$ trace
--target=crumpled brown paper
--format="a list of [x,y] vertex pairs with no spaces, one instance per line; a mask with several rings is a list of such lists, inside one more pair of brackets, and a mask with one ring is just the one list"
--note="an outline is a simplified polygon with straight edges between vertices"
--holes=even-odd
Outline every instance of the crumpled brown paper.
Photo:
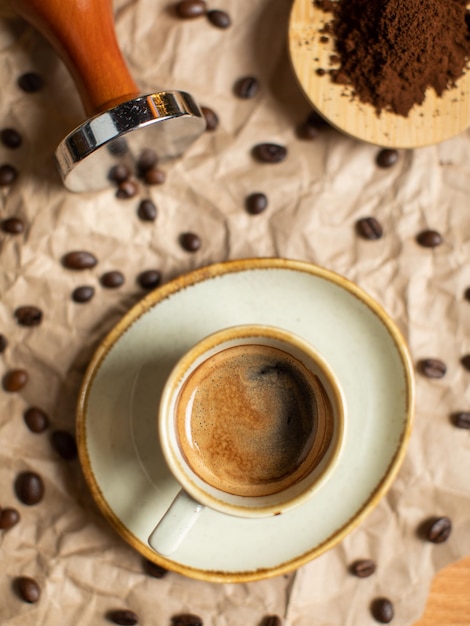
[[[439,146],[406,152],[392,169],[378,169],[374,160],[378,149],[325,129],[314,142],[298,139],[296,129],[310,111],[289,65],[286,41],[290,0],[241,2],[222,0],[215,7],[229,11],[234,24],[227,30],[216,29],[205,19],[177,21],[163,0],[116,1],[116,31],[133,76],[144,92],[162,88],[186,90],[221,117],[218,131],[205,133],[183,157],[166,166],[167,183],[146,190],[159,209],[156,223],[144,223],[136,217],[138,198],[117,200],[113,189],[74,196],[62,187],[52,159],[57,143],[85,118],[73,82],[53,49],[5,4],[0,5],[0,127],[14,127],[23,134],[23,145],[15,151],[0,145],[0,162],[16,165],[20,173],[12,188],[1,188],[0,219],[18,215],[27,223],[23,235],[1,234],[0,331],[10,343],[1,357],[1,373],[18,366],[30,372],[30,383],[18,394],[0,393],[0,506],[17,506],[23,519],[14,529],[1,533],[0,622],[3,626],[94,625],[104,623],[107,610],[124,607],[138,612],[141,624],[169,624],[171,615],[188,611],[201,615],[206,625],[259,624],[265,614],[279,614],[292,626],[351,626],[375,624],[369,609],[372,598],[385,595],[394,602],[396,626],[410,626],[422,613],[432,576],[443,566],[470,553],[470,437],[449,422],[451,412],[470,409],[470,375],[458,362],[470,349],[470,306],[462,296],[470,281],[470,223],[468,215],[470,136],[468,132]],[[442,381],[418,377],[415,427],[405,462],[388,495],[365,521],[338,546],[291,575],[249,584],[209,584],[170,573],[159,581],[143,573],[141,557],[129,548],[99,515],[86,488],[77,461],[65,462],[51,447],[48,434],[32,434],[21,417],[28,406],[40,406],[51,416],[51,429],[73,430],[76,397],[84,369],[100,339],[143,294],[135,278],[144,269],[159,268],[165,280],[210,262],[243,257],[276,255],[314,262],[348,276],[382,303],[407,338],[414,360],[430,356],[444,359],[449,369]],[[28,468],[43,475],[47,494],[42,502],[28,508],[17,501],[12,485],[17,473]],[[454,522],[452,537],[443,545],[428,544],[417,536],[418,525],[432,515],[448,515]],[[250,153],[254,144],[267,140],[288,146],[287,161],[274,165],[255,164]],[[73,249],[91,250],[99,259],[98,267],[80,274],[62,268],[61,256]],[[39,604],[24,604],[11,589],[14,578],[23,575],[35,577],[43,588]],[[360,240],[353,229],[357,219],[372,214],[382,223],[385,235],[378,243]],[[44,309],[43,324],[34,328],[18,327],[13,312],[28,303]],[[232,93],[235,80],[248,74],[260,78],[261,91],[253,100],[240,100]],[[356,579],[347,572],[351,561],[367,556],[377,561],[377,573],[367,579]],[[244,209],[244,197],[255,190],[267,193],[270,205],[262,215],[250,216]],[[46,79],[39,93],[25,94],[16,85],[18,75],[35,70]],[[441,231],[445,243],[433,250],[418,247],[414,236],[426,227]],[[202,237],[202,248],[194,255],[181,249],[177,237],[184,231],[195,231]],[[127,280],[119,290],[102,289],[98,277],[112,269],[122,270]],[[70,294],[79,283],[96,286],[95,298],[85,306],[72,302]]]

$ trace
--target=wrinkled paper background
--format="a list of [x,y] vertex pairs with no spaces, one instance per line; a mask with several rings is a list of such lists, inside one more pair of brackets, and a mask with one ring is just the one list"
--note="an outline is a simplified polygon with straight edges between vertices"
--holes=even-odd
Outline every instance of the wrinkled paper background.
[[[167,183],[142,190],[158,204],[157,222],[145,224],[136,217],[137,198],[117,200],[112,189],[77,196],[63,189],[53,162],[53,151],[61,139],[85,118],[71,78],[51,46],[2,2],[0,6],[0,127],[16,127],[25,138],[19,150],[0,147],[0,162],[17,165],[20,175],[11,188],[0,188],[0,217],[21,216],[27,226],[22,236],[1,233],[0,330],[10,343],[0,359],[1,374],[13,367],[27,368],[31,379],[22,392],[10,395],[0,389],[0,506],[16,506],[22,514],[20,525],[0,534],[0,623],[4,626],[100,625],[109,608],[135,609],[142,624],[169,625],[171,615],[188,611],[201,615],[206,625],[258,625],[265,614],[280,614],[290,626],[351,626],[375,624],[368,608],[373,597],[385,595],[394,602],[397,626],[411,625],[423,611],[432,575],[445,565],[470,553],[470,434],[450,425],[450,413],[470,408],[470,375],[458,362],[470,349],[470,305],[462,295],[470,283],[470,131],[437,147],[402,152],[395,167],[380,170],[375,164],[376,149],[326,128],[314,142],[298,139],[296,129],[310,111],[289,65],[286,40],[290,0],[223,0],[209,7],[228,10],[234,23],[229,30],[219,30],[203,18],[190,21],[176,20],[163,0],[115,1],[117,36],[132,73],[143,92],[173,87],[191,92],[200,104],[214,108],[221,120],[216,132],[204,134],[183,157],[166,166]],[[143,574],[141,556],[126,545],[100,516],[85,486],[77,460],[66,463],[52,450],[47,433],[36,435],[27,430],[21,415],[29,405],[41,406],[51,417],[51,428],[73,431],[76,396],[84,369],[100,339],[144,293],[134,280],[143,269],[160,268],[164,281],[211,262],[253,256],[282,256],[317,263],[351,278],[383,304],[408,340],[414,361],[430,356],[444,359],[449,369],[443,380],[428,380],[418,375],[415,428],[404,464],[389,494],[368,518],[337,547],[289,576],[247,584],[208,584],[170,573],[160,581]],[[12,486],[17,473],[28,468],[44,477],[47,495],[40,504],[28,508],[17,501]],[[438,546],[421,541],[415,530],[422,521],[432,515],[449,515],[455,524],[449,542]],[[288,146],[288,159],[277,165],[255,164],[250,153],[253,144],[268,140]],[[91,250],[100,260],[95,269],[74,273],[61,267],[61,256],[73,249]],[[43,587],[38,605],[24,604],[12,591],[12,580],[19,575],[34,576]],[[378,243],[359,240],[353,227],[357,218],[375,215],[384,226],[385,235]],[[33,329],[18,326],[13,315],[15,308],[29,303],[44,309],[43,324]],[[260,78],[261,91],[253,100],[240,100],[232,94],[235,81],[246,74]],[[362,556],[377,559],[376,575],[362,581],[348,574],[349,563]],[[266,191],[270,205],[262,215],[249,216],[244,209],[244,196],[254,191]],[[16,85],[18,75],[33,70],[45,77],[45,88],[34,94],[23,93]],[[433,250],[418,247],[414,236],[426,227],[441,231],[445,243]],[[113,269],[123,270],[127,282],[118,290],[104,290],[99,283],[100,274]],[[186,230],[200,233],[203,244],[195,255],[181,250],[177,236]],[[95,299],[82,306],[71,301],[70,293],[79,283],[96,286]]]

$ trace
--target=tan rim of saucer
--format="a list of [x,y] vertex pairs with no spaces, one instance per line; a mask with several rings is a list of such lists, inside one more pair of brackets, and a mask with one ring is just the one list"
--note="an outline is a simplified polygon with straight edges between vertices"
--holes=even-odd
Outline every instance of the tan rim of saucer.
[[332,19],[332,14],[324,12],[314,5],[313,0],[295,0],[291,11],[289,25],[289,47],[292,64],[298,80],[306,96],[318,112],[333,126],[343,132],[366,142],[384,147],[397,148],[415,148],[435,144],[458,135],[470,126],[470,69],[459,79],[455,88],[448,90],[439,98],[431,88],[427,91],[425,100],[422,105],[414,107],[406,117],[383,111],[379,117],[372,106],[361,102],[351,96],[351,88],[333,83],[328,75],[318,76],[317,69],[327,70],[332,67],[329,58],[334,52],[334,39],[329,35],[327,43],[320,42],[321,28]]
[[[86,482],[99,509],[105,518],[123,539],[146,558],[164,568],[192,578],[210,582],[248,582],[269,578],[290,572],[305,564],[333,547],[355,528],[379,502],[391,485],[403,461],[412,429],[414,397],[413,367],[406,343],[398,328],[381,306],[354,283],[334,272],[306,262],[277,258],[253,258],[217,263],[185,274],[156,289],[130,309],[99,345],[87,369],[78,397],[76,432],[79,457]],[[222,275],[247,271],[256,269],[281,269],[307,273],[326,280],[344,289],[363,303],[380,319],[390,335],[401,357],[407,386],[405,427],[392,460],[382,479],[359,511],[325,541],[303,554],[273,568],[239,572],[202,570],[177,563],[158,554],[129,531],[109,506],[94,475],[86,444],[86,416],[89,395],[96,375],[107,354],[122,336],[144,313],[172,295],[190,286]]]

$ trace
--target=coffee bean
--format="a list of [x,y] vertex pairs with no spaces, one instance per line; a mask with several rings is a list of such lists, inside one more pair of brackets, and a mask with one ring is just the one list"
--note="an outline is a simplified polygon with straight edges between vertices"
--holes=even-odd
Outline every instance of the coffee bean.
[[281,618],[277,615],[268,615],[263,618],[261,622],[261,626],[282,626],[282,622]]
[[286,158],[287,154],[287,148],[283,146],[277,144],[269,143],[263,143],[255,146],[252,151],[255,158],[259,161],[266,163],[277,163],[282,162]]
[[380,239],[383,235],[383,229],[380,223],[376,218],[372,217],[362,218],[356,221],[356,231],[358,235],[364,239],[369,240],[375,240]]
[[4,335],[2,334],[0,334],[0,353],[4,352],[8,345],[8,341]]
[[72,293],[72,298],[74,302],[81,303],[85,303],[89,301],[93,298],[95,291],[94,287],[92,286],[83,285],[75,288]]
[[51,435],[50,441],[53,448],[63,459],[69,461],[74,460],[77,456],[77,448],[74,436],[67,431],[59,430],[55,430]]
[[467,354],[461,358],[461,363],[466,370],[470,371],[470,354]]
[[193,614],[188,613],[176,615],[171,618],[172,626],[203,626],[203,622],[200,616]]
[[464,295],[464,299],[470,302],[470,287],[469,287],[465,290]]
[[0,133],[0,140],[4,146],[11,149],[15,149],[21,146],[22,142],[22,137],[20,133],[16,130],[12,128],[4,128]]
[[319,76],[323,76],[328,72],[323,68],[319,68],[316,70],[316,74]]
[[137,163],[137,167],[138,171],[142,174],[148,170],[156,166],[158,162],[158,157],[155,151],[151,149],[147,148],[147,149],[143,150],[138,159]]
[[14,315],[16,317],[18,324],[22,326],[29,327],[37,326],[41,323],[43,315],[42,311],[38,307],[29,305],[31,306],[23,306],[19,307],[15,310]]
[[375,620],[381,623],[389,623],[393,620],[394,614],[394,610],[393,605],[389,599],[385,598],[378,598],[373,601],[371,607],[371,611],[373,616]]
[[457,428],[466,429],[470,429],[470,412],[461,411],[454,413],[451,417],[452,422]]
[[21,390],[27,383],[29,378],[27,372],[22,369],[15,369],[7,371],[4,375],[2,381],[3,385],[3,389],[8,392],[16,392]]
[[19,597],[25,602],[34,604],[38,602],[40,598],[41,592],[40,588],[36,580],[32,578],[23,576],[15,579],[15,584]]
[[376,159],[376,163],[379,167],[384,168],[388,168],[394,165],[398,161],[399,155],[398,151],[394,149],[381,149],[377,155]]
[[143,199],[140,203],[137,210],[137,214],[139,218],[143,221],[155,221],[157,214],[157,209],[154,203],[149,199]]
[[9,164],[4,164],[0,166],[0,186],[8,186],[12,184],[16,180],[18,173],[15,167]]
[[208,11],[207,16],[210,22],[215,26],[221,29],[225,29],[231,26],[231,19],[229,15],[226,11],[216,9]]
[[63,257],[62,262],[64,266],[68,269],[75,270],[81,270],[90,269],[96,266],[97,262],[97,258],[91,253],[86,251],[73,251],[68,253]]
[[434,248],[438,246],[443,242],[442,237],[440,233],[434,230],[429,230],[429,229],[421,232],[417,235],[416,240],[418,244],[424,247],[430,248]]
[[219,119],[217,115],[214,110],[208,107],[201,106],[201,111],[205,119],[206,123],[206,131],[215,131],[219,124]]
[[109,153],[114,156],[119,157],[123,156],[129,152],[129,147],[127,141],[124,137],[119,137],[106,144],[106,148]]
[[370,559],[360,559],[351,564],[350,572],[354,575],[360,578],[365,578],[370,576],[374,573],[376,569],[376,565],[374,561]]
[[134,197],[138,192],[138,186],[136,182],[131,179],[123,181],[118,184],[118,188],[115,194],[116,198],[121,199],[128,199]]
[[142,288],[147,289],[153,289],[159,286],[161,282],[161,272],[157,270],[146,270],[138,275],[137,281]]
[[23,414],[24,420],[26,424],[30,431],[34,433],[42,433],[48,428],[49,424],[49,418],[47,414],[41,409],[33,406],[27,409]]
[[250,214],[255,215],[262,213],[266,209],[268,205],[268,201],[267,196],[263,193],[259,192],[255,192],[246,197],[245,204],[246,209]]
[[110,271],[103,274],[100,279],[100,282],[103,287],[112,289],[117,288],[123,285],[125,281],[124,275],[118,270],[113,270],[115,271]]
[[24,222],[19,218],[12,217],[6,219],[1,222],[1,227],[4,232],[10,234],[21,234],[24,230]]
[[154,578],[160,579],[168,574],[168,570],[153,562],[148,559],[144,558],[143,561],[143,568],[145,573],[150,576]]
[[235,95],[243,99],[249,99],[254,98],[257,94],[260,88],[260,84],[257,78],[252,76],[247,76],[241,78],[237,80],[234,86],[234,91]]
[[447,516],[432,518],[425,523],[425,538],[430,542],[438,544],[447,541],[452,531],[452,522]]
[[16,509],[9,507],[0,510],[0,530],[8,530],[15,526],[20,520],[20,514]]
[[40,476],[34,472],[26,471],[18,475],[15,481],[15,492],[19,500],[24,504],[30,506],[34,505],[40,502],[44,495],[44,485]]
[[183,249],[189,252],[195,252],[200,249],[201,245],[201,241],[200,237],[196,234],[191,232],[187,232],[180,235],[179,240],[181,245]]
[[117,164],[111,168],[108,174],[108,178],[112,181],[117,183],[121,183],[128,180],[131,174],[129,168],[124,164]]
[[28,72],[21,75],[18,79],[17,83],[20,88],[24,91],[28,93],[33,93],[38,91],[42,89],[44,83],[43,79],[40,75],[35,72]]
[[185,19],[198,17],[207,13],[207,6],[205,0],[181,0],[175,4],[175,8],[176,14],[180,17]]
[[115,610],[112,610],[107,613],[107,619],[113,623],[122,626],[135,626],[138,622],[138,618],[137,614],[133,611],[126,609],[119,609]]
[[445,363],[439,359],[433,358],[428,358],[418,361],[418,370],[425,376],[429,378],[438,379],[442,378],[446,375],[447,368]]
[[164,183],[166,179],[166,172],[156,167],[147,170],[144,174],[144,180],[146,184],[151,185],[159,185]]

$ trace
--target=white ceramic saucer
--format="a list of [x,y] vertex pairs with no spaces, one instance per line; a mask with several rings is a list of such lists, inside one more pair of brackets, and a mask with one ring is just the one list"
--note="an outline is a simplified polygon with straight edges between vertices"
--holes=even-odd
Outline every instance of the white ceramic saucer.
[[[102,513],[121,536],[143,555],[162,566],[194,578],[222,582],[255,580],[291,571],[335,545],[369,513],[388,489],[402,461],[411,428],[414,388],[411,362],[403,337],[381,307],[354,284],[339,275],[307,263],[277,259],[252,259],[217,264],[189,273],[156,290],[132,308],[100,345],[86,373],[78,404],[77,437],[81,463],[88,484]],[[270,324],[293,332],[310,342],[327,360],[337,376],[345,394],[348,413],[348,428],[342,456],[332,475],[309,502],[283,515],[266,519],[241,519],[205,509],[181,547],[168,559],[158,555],[147,545],[147,538],[179,489],[164,462],[158,442],[156,419],[160,394],[167,375],[181,355],[203,337],[226,326],[245,324]]]

